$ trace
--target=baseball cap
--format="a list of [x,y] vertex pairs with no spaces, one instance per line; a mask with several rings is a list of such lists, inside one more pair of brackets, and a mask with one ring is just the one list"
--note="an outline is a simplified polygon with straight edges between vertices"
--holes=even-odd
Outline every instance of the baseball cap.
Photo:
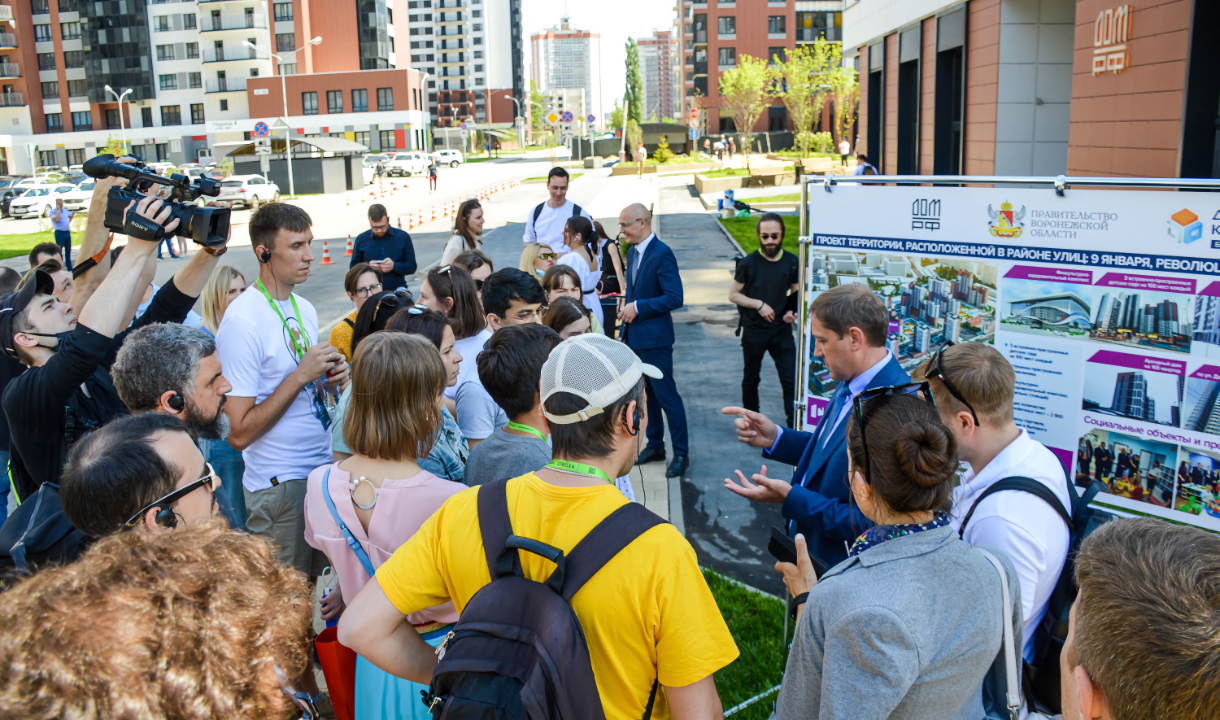
[[[587,333],[566,339],[552,350],[541,371],[541,388],[544,414],[551,423],[570,424],[587,420],[603,412],[605,408],[631,391],[644,375],[658,380],[664,376],[658,368],[641,362],[634,352],[624,344],[602,334]],[[545,410],[545,401],[557,392],[570,393],[586,401],[588,406],[576,413],[565,415],[555,415]]]
[[54,294],[54,281],[50,275],[42,270],[35,270],[34,275],[17,290],[0,296],[0,348],[8,357],[17,358],[15,349],[13,323],[15,316],[26,308],[37,294]]

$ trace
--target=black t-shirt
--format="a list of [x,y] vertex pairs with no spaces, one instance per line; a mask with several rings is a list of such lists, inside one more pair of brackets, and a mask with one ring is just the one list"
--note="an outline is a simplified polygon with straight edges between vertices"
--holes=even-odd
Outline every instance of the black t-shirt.
[[[26,366],[4,354],[0,352],[0,397],[11,381],[21,374],[26,370]],[[0,451],[8,452],[10,437],[7,416],[0,408]]]
[[787,251],[781,251],[781,255],[774,261],[769,260],[761,255],[760,251],[755,251],[742,260],[738,265],[734,280],[743,285],[742,292],[747,298],[763,300],[774,312],[774,321],[768,322],[753,308],[742,308],[743,325],[747,328],[773,330],[788,325],[782,318],[788,305],[789,288],[799,281],[799,262],[797,256]]

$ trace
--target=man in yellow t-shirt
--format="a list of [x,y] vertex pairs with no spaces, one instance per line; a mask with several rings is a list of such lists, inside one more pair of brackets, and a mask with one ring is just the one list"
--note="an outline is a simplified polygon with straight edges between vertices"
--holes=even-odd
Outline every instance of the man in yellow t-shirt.
[[[693,548],[672,525],[662,524],[649,529],[613,558],[573,597],[572,606],[585,634],[600,698],[608,719],[642,718],[655,680],[661,684],[652,718],[713,718],[723,714],[712,674],[737,658],[738,650],[700,572]],[[600,334],[577,335],[554,348],[542,370],[541,387],[544,414],[549,422],[555,459],[548,467],[507,482],[507,500],[513,533],[570,552],[589,531],[627,501],[611,480],[628,472],[636,460],[646,423],[643,375],[659,379],[661,371],[642,363],[628,347]],[[490,578],[478,521],[477,496],[487,485],[452,496],[407,543],[400,547],[349,605],[339,624],[340,641],[391,674],[425,684],[429,682],[438,657],[405,620],[410,613],[452,601],[459,613]],[[520,558],[525,577],[542,583],[556,566],[539,556],[522,552]]]

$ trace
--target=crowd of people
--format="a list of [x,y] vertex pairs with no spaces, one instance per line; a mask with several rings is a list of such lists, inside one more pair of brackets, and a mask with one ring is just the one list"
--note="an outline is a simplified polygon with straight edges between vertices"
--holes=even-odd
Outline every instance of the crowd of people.
[[[219,262],[227,248],[202,248],[160,288],[150,284],[159,240],[131,236],[118,253],[101,221],[111,180],[98,181],[74,272],[54,244],[34,249],[26,277],[0,272],[0,370],[13,510],[0,528],[0,717],[331,717],[310,651],[314,607],[358,657],[351,690],[356,718],[470,717],[480,702],[512,716],[711,718],[724,714],[714,676],[740,655],[686,537],[635,502],[632,468],[665,459],[668,426],[671,478],[690,470],[685,410],[675,377],[673,312],[685,301],[675,253],[653,232],[649,208],[630,204],[617,219],[624,248],[566,196],[568,173],[556,167],[548,178],[549,199],[528,211],[520,267],[496,269],[482,249],[483,211],[476,199],[461,204],[440,262],[411,290],[417,265],[410,237],[391,227],[384,206],[372,205],[343,284],[354,308],[323,340],[314,306],[298,293],[314,262],[311,217],[297,205],[267,203],[248,222],[256,279]],[[759,225],[760,249],[738,263],[729,298],[742,309],[742,406],[724,408],[741,442],[794,469],[791,481],[738,471],[725,489],[756,502],[780,504],[793,555],[777,559],[796,626],[774,718],[1030,717],[1060,708],[1066,718],[1211,717],[1220,703],[1220,538],[1201,530],[1145,519],[1117,519],[1083,530],[1076,490],[1054,455],[1014,423],[1015,372],[989,344],[946,345],[909,375],[886,348],[889,318],[875,293],[847,284],[819,294],[807,308],[815,352],[839,386],[811,433],[758,413],[760,362],[770,352],[792,408],[797,262],[783,248],[783,218],[766,214]],[[163,201],[150,196],[127,211],[174,231]],[[337,580],[319,600],[316,583],[328,567]],[[1039,490],[996,488],[1018,476]]]

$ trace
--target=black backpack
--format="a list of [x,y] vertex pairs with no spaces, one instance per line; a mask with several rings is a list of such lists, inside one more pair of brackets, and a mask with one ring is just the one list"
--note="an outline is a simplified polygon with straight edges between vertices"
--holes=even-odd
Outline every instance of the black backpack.
[[[480,486],[477,499],[478,519],[492,581],[471,597],[456,625],[438,648],[439,661],[424,700],[435,718],[450,720],[560,719],[601,720],[605,719],[583,630],[569,603],[574,596],[606,563],[641,534],[665,521],[637,503],[628,503],[611,514],[590,531],[566,557],[561,550],[532,539],[512,535],[504,480]],[[524,578],[518,550],[531,552],[554,562],[558,567],[544,583]],[[643,718],[650,718],[658,687],[655,679]]]
[[58,484],[47,482],[28,498],[0,525],[0,589],[5,589],[43,567],[73,562],[87,549],[92,540],[71,525],[62,510]]
[[1055,494],[1045,484],[1026,477],[1009,477],[996,482],[981,493],[963,519],[959,533],[961,537],[978,504],[991,494],[1004,491],[1021,491],[1037,496],[1058,513],[1069,528],[1069,546],[1063,569],[1049,598],[1046,613],[1035,630],[1033,663],[1025,663],[1022,675],[1026,700],[1031,710],[1038,709],[1061,713],[1061,677],[1059,660],[1068,633],[1069,613],[1079,591],[1075,581],[1075,557],[1083,540],[1101,525],[1115,518],[1112,514],[1089,506],[1095,497],[1106,488],[1096,480],[1079,496],[1071,480],[1066,482],[1072,507],[1070,514]]

